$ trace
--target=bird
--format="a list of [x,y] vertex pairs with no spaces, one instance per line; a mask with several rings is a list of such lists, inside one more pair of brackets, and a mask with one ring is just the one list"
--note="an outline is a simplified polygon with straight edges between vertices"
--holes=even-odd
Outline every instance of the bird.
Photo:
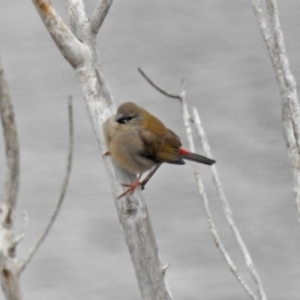
[[150,170],[154,173],[162,163],[176,164],[181,165],[185,164],[184,160],[187,160],[208,165],[213,165],[216,161],[199,154],[193,153],[183,148],[180,139],[173,131],[169,129],[157,118],[145,109],[132,102],[125,102],[119,106],[115,115],[107,119],[103,124],[103,130],[108,150],[104,155],[111,155],[112,159],[120,166],[130,172],[139,175],[137,180],[130,184],[123,184],[129,188],[117,198],[120,198],[125,195],[130,194],[141,184],[144,189],[145,182],[140,182],[143,173]]

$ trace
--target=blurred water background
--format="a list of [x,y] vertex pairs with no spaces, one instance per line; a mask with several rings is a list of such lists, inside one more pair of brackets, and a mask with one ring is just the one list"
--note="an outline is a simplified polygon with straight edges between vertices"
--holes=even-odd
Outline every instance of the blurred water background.
[[[299,299],[300,287],[300,240],[298,218],[294,201],[291,172],[281,126],[281,99],[269,58],[255,19],[250,1],[223,0],[195,1],[166,0],[162,1],[115,0],[99,34],[98,47],[103,70],[117,105],[126,101],[133,101],[145,107],[160,118],[186,142],[179,104],[162,96],[146,83],[136,70],[141,67],[162,86],[171,91],[179,92],[181,79],[186,78],[188,102],[198,108],[236,221],[253,257],[269,299]],[[17,232],[22,230],[22,212],[26,211],[29,219],[26,237],[18,248],[18,257],[24,256],[45,226],[57,200],[65,170],[67,150],[67,97],[71,94],[74,98],[75,128],[75,145],[74,162],[68,193],[54,228],[22,276],[21,282],[24,299],[119,299],[140,299],[135,276],[111,195],[109,182],[93,134],[79,86],[74,72],[58,51],[30,1],[16,1],[2,0],[0,15],[0,46],[1,56],[14,103],[21,148],[21,183],[17,210],[15,214]],[[191,162],[183,166],[164,165],[147,186],[145,194],[162,261],[171,265],[167,272],[167,279],[174,298],[187,300],[202,299],[249,299],[225,264],[209,233],[202,202],[198,199]],[[296,0],[279,1],[280,16],[293,74],[299,80],[300,50],[300,2]],[[231,255],[235,258],[242,274],[249,278],[239,251],[228,229],[207,166],[201,166],[202,177],[205,183],[217,226]],[[53,5],[66,18],[63,1],[53,0]],[[2,180],[4,163],[3,140],[1,135],[0,144],[1,154],[0,171]],[[86,5],[89,14],[97,2],[89,0]]]

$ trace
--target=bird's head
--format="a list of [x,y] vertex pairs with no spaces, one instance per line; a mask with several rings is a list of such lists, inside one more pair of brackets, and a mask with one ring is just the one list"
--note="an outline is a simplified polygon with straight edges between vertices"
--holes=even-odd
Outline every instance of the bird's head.
[[138,124],[141,122],[143,111],[144,110],[135,104],[136,103],[131,102],[128,102],[121,104],[118,109],[114,120],[120,124],[126,124],[128,123],[134,125]]

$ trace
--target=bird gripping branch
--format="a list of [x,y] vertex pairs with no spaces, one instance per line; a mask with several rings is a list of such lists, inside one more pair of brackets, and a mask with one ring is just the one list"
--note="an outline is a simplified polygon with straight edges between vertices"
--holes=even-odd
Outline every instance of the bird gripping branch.
[[153,168],[157,169],[162,163],[179,164],[181,165],[185,163],[184,160],[188,160],[209,165],[215,164],[215,160],[206,157],[199,154],[193,153],[181,148],[181,142],[178,136],[164,125],[160,120],[143,108],[132,102],[127,102],[120,105],[116,114],[104,122],[103,127],[109,154],[118,165],[130,172],[139,175],[138,180],[128,185],[124,185],[129,188],[122,194],[119,197],[132,193],[139,184],[145,185],[139,181],[143,173]]

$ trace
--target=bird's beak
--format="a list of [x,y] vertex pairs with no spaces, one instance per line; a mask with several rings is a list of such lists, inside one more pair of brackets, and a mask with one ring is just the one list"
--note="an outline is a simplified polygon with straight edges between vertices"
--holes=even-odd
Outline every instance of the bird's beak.
[[118,122],[124,118],[124,115],[120,113],[121,114],[117,114],[115,118],[115,121]]

